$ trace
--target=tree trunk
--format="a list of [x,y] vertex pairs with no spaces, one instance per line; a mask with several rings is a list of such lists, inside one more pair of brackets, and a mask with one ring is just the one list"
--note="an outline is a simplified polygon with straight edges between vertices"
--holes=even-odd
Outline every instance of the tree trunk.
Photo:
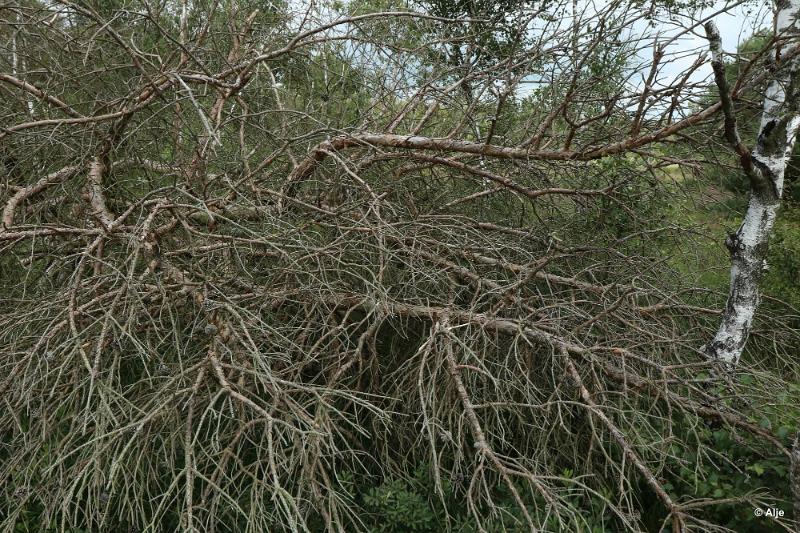
[[[768,86],[763,103],[763,112],[756,145],[750,154],[742,150],[732,113],[732,106],[725,106],[730,99],[724,78],[719,75],[722,68],[718,34],[714,36],[715,28],[707,28],[712,49],[714,70],[726,118],[726,136],[740,154],[743,168],[750,179],[751,188],[748,208],[740,228],[725,241],[731,255],[731,278],[728,300],[719,328],[714,338],[705,348],[709,356],[724,363],[729,368],[734,368],[741,357],[759,301],[759,282],[766,267],[768,240],[780,205],[786,162],[792,151],[800,119],[800,57],[794,56],[797,46],[795,40],[800,33],[800,21],[796,20],[800,11],[800,0],[782,0],[777,3],[776,34],[779,39],[791,39],[784,54],[789,60],[778,64],[778,70]],[[778,62],[782,52],[778,48]]]
[[[730,371],[736,367],[743,351],[759,301],[759,282],[766,267],[768,242],[780,203],[787,160],[792,152],[800,120],[800,55],[794,55],[798,50],[797,39],[800,34],[800,0],[778,0],[775,24],[775,36],[788,42],[784,56],[789,59],[781,63],[781,48],[777,49],[778,72],[769,84],[763,101],[763,112],[755,148],[749,155],[738,135],[730,96],[724,74],[724,64],[721,53],[721,38],[712,22],[706,28],[712,51],[712,64],[725,118],[725,136],[740,156],[742,165],[750,181],[750,198],[744,220],[736,233],[729,236],[726,243],[731,255],[731,279],[728,300],[719,328],[714,338],[706,347],[707,355],[723,363]],[[790,459],[790,488],[793,496],[796,519],[800,511],[800,431],[796,436]]]

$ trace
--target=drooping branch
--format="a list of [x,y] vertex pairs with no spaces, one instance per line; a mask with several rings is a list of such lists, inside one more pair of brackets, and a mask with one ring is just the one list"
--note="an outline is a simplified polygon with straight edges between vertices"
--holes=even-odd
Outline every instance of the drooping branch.
[[705,28],[712,55],[712,66],[715,82],[718,88],[720,100],[724,117],[724,136],[739,156],[741,165],[750,180],[751,188],[762,188],[765,184],[765,178],[753,165],[751,153],[742,141],[738,130],[730,88],[726,77],[724,59],[722,51],[721,36],[714,22],[710,21],[706,23]]

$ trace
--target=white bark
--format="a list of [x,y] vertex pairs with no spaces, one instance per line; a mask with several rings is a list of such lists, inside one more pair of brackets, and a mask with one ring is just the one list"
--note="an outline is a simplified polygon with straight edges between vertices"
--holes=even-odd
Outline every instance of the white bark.
[[[786,64],[781,64],[776,76],[770,81],[764,99],[762,116],[757,143],[749,158],[752,165],[747,169],[751,184],[751,190],[748,208],[740,228],[725,241],[731,254],[730,290],[725,311],[715,337],[705,348],[709,356],[733,368],[738,363],[745,345],[759,301],[759,284],[766,262],[768,240],[780,205],[786,162],[792,151],[800,120],[800,58],[791,56],[790,52],[798,46],[796,40],[800,34],[800,27],[797,20],[800,13],[800,0],[781,0],[777,3],[776,32],[787,40],[787,49],[783,55],[790,58]],[[715,61],[719,56],[712,39],[712,49]]]

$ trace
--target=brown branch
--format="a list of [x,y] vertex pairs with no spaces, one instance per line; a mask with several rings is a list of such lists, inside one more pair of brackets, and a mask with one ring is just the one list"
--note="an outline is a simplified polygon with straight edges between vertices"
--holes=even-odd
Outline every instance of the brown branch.
[[608,145],[583,151],[557,150],[532,150],[516,147],[509,147],[443,138],[435,138],[390,134],[358,134],[346,137],[339,137],[319,144],[309,154],[290,174],[284,184],[284,191],[288,193],[299,183],[307,179],[314,171],[317,165],[326,158],[326,152],[355,147],[379,147],[464,153],[501,159],[522,160],[567,161],[589,161],[630,150],[661,140],[703,120],[711,116],[720,109],[721,104],[715,104],[678,122],[672,124],[649,134]]
[[752,188],[760,190],[769,184],[760,171],[754,167],[750,151],[741,140],[738,130],[734,106],[732,101],[730,88],[727,81],[721,43],[721,37],[717,28],[713,21],[709,21],[704,25],[712,54],[711,63],[720,98],[721,107],[724,117],[724,136],[739,156],[741,165],[748,177]]
[[81,118],[84,116],[58,98],[47,93],[32,84],[28,83],[6,73],[0,73],[0,81],[4,81],[21,89],[53,105],[61,110],[68,115],[75,118]]
[[685,530],[682,518],[683,513],[679,504],[675,503],[662,487],[650,468],[646,466],[622,432],[608,417],[593,400],[591,395],[585,386],[581,377],[565,349],[562,348],[562,354],[569,374],[579,391],[581,397],[593,414],[599,418],[609,431],[614,439],[620,446],[625,454],[666,507],[673,518],[673,533],[679,533]]
[[20,203],[40,193],[50,186],[68,179],[78,173],[82,167],[78,166],[67,166],[42,178],[34,184],[28,187],[23,188],[16,192],[7,202],[0,219],[0,234],[4,233],[8,228],[12,227],[14,223],[15,211]]

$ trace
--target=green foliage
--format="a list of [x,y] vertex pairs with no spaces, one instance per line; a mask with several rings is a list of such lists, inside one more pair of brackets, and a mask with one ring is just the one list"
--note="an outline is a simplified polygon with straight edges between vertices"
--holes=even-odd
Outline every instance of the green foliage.
[[[467,23],[449,22],[440,24],[440,29],[445,36],[467,41],[467,51],[462,50],[462,46],[452,46],[448,51],[446,60],[456,66],[468,66],[485,65],[489,62],[504,57],[510,57],[519,46],[525,41],[526,37],[514,16],[523,3],[518,0],[424,0],[419,3],[432,15],[450,19],[473,19],[481,21],[476,23]],[[547,5],[550,0],[544,0],[542,4]]]
[[[663,486],[674,499],[689,496],[700,499],[731,500],[726,503],[720,503],[708,507],[705,513],[708,520],[731,528],[742,533],[764,531],[764,519],[754,515],[753,508],[761,501],[788,511],[791,509],[791,498],[786,481],[788,474],[788,459],[781,455],[765,455],[758,450],[744,445],[742,435],[734,436],[729,430],[704,427],[698,430],[700,443],[716,451],[713,456],[701,456],[694,450],[677,446],[673,447],[677,467]],[[742,497],[750,494],[750,498]]]
[[769,269],[763,280],[763,289],[766,294],[779,298],[796,308],[800,309],[800,207],[789,204],[782,211],[778,222],[775,226],[774,233],[770,240],[769,256],[767,261]]
[[[690,497],[722,501],[706,508],[705,517],[710,521],[743,533],[765,531],[765,519],[754,515],[753,508],[760,506],[778,507],[791,515],[792,499],[787,482],[789,462],[785,455],[766,450],[746,435],[728,428],[707,424],[696,426],[683,424],[683,430],[692,432],[697,444],[696,448],[673,443],[671,451],[674,461],[670,463],[663,487],[675,499]],[[797,404],[799,389],[780,390],[764,409],[753,410],[752,422],[773,431],[786,446],[790,446],[800,414]],[[739,381],[744,384],[754,384],[753,375],[742,375]]]
[[370,530],[376,533],[390,533],[406,531],[425,532],[434,532],[439,530],[436,512],[423,494],[415,491],[405,483],[399,480],[385,482],[379,486],[368,490],[363,496],[364,508],[374,519],[375,524]]
[[[445,479],[441,480],[442,496],[437,493],[435,482],[430,475],[430,465],[424,464],[417,467],[410,480],[387,479],[377,486],[358,486],[354,488],[363,506],[365,520],[371,533],[400,533],[404,532],[437,533],[442,531],[471,532],[480,529],[465,503],[464,487]],[[615,531],[618,525],[613,515],[607,512],[604,496],[598,495],[592,498],[577,496],[570,498],[575,507],[583,511],[569,527],[552,515],[547,521],[547,531],[559,531],[568,530],[583,533],[597,533]],[[492,495],[493,502],[496,507],[494,517],[482,525],[490,533],[527,531],[524,516],[507,486],[501,482],[495,488]],[[521,493],[528,501],[527,510],[533,517],[544,519],[547,512],[540,499]],[[573,469],[565,469],[561,476],[567,479],[573,478]]]

